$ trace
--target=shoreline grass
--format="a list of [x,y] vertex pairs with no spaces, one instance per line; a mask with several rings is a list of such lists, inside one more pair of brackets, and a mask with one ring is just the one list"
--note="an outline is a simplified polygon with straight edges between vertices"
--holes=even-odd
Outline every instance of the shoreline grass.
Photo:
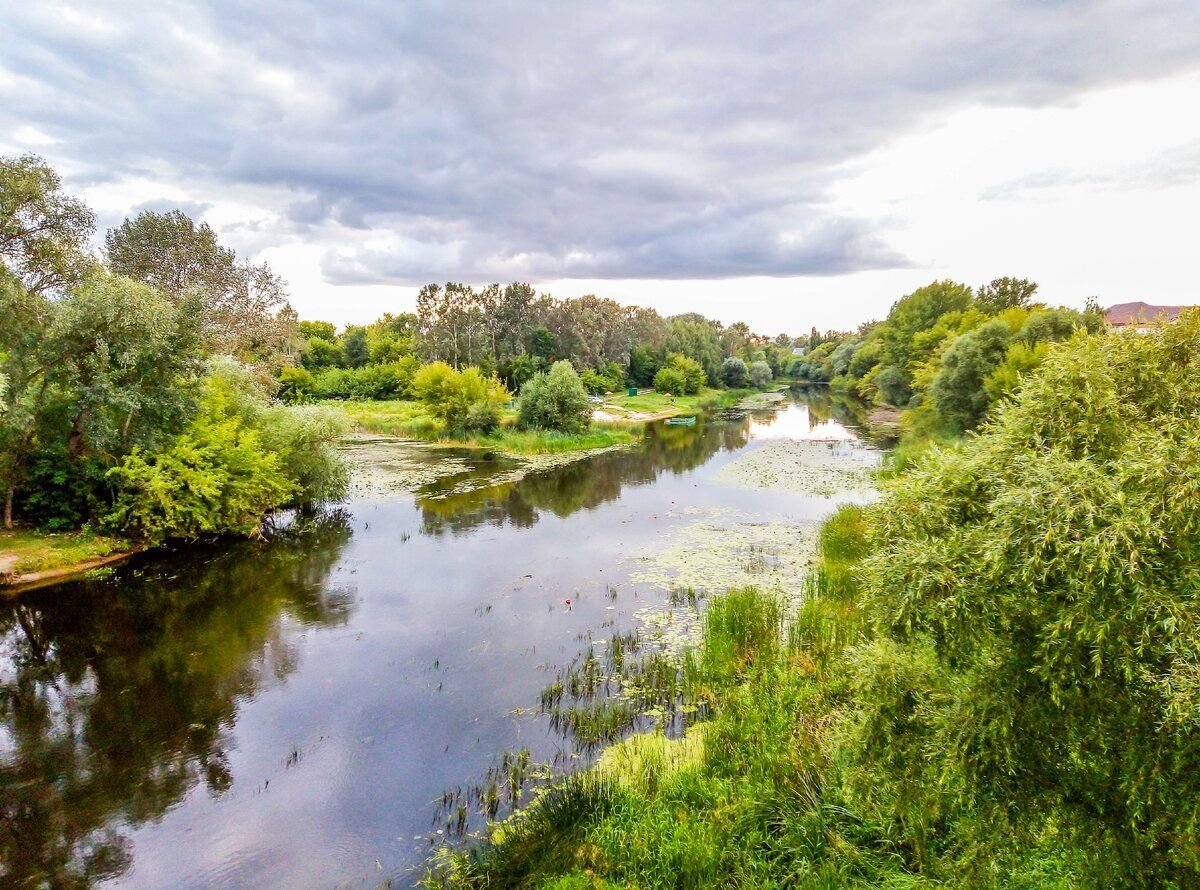
[[69,572],[87,567],[98,560],[129,552],[132,546],[126,541],[85,531],[51,533],[28,529],[0,530],[0,586],[9,583],[19,583],[47,573]]
[[751,389],[721,390],[706,388],[695,394],[670,396],[654,391],[642,392],[635,396],[619,395],[606,398],[601,409],[612,408],[641,416],[634,419],[643,421],[696,413],[706,410],[733,406],[743,398],[759,391]]

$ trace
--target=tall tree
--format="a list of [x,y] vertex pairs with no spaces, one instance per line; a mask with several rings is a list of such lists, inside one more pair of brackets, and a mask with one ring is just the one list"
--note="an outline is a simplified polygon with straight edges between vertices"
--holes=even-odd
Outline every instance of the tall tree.
[[1027,279],[1001,276],[984,285],[977,290],[975,300],[978,307],[988,314],[994,315],[1011,308],[1028,307],[1038,288],[1037,284]]
[[41,159],[31,154],[18,157],[0,157],[0,264],[7,268],[25,290],[33,294],[60,295],[82,280],[94,263],[86,249],[86,243],[94,229],[94,214],[82,202],[61,192],[61,178]]
[[34,449],[59,442],[69,461],[91,450],[117,456],[136,444],[152,445],[158,435],[169,434],[183,422],[191,403],[188,382],[197,374],[195,313],[171,303],[155,289],[131,280],[102,274],[93,276],[59,301],[26,291],[11,274],[0,275],[0,316],[15,323],[0,326],[0,368],[9,381],[0,415],[0,484],[4,492],[4,525],[12,528],[15,495],[25,481],[28,460]]
[[198,294],[202,335],[209,350],[246,360],[279,363],[294,359],[298,347],[295,316],[287,302],[285,283],[266,265],[239,261],[234,251],[221,245],[214,230],[206,223],[197,224],[179,209],[165,213],[146,211],[108,231],[105,238],[106,255],[112,272],[145,282],[161,290],[179,305],[188,293]]

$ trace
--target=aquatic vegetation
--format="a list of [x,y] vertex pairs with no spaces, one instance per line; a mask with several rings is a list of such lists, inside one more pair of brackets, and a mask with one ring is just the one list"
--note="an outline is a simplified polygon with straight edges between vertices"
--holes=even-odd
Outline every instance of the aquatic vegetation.
[[880,453],[841,443],[781,439],[771,441],[722,467],[717,477],[720,482],[749,488],[791,491],[802,494],[829,498],[847,492],[866,493],[873,488],[873,470],[879,465]]

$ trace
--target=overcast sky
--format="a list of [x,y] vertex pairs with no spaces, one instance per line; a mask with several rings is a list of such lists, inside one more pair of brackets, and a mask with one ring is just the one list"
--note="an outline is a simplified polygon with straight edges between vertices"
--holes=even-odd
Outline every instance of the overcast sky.
[[1033,278],[1050,302],[1198,302],[1195,265],[1200,217],[1200,2],[940,2],[901,4],[844,1],[795,3],[396,3],[391,0],[224,2],[0,2],[0,153],[38,152],[96,209],[102,231],[141,209],[180,208],[207,221],[244,257],[268,260],[286,279],[301,316],[356,323],[412,306],[417,285],[429,281],[529,281],[559,297],[593,293],[673,312],[695,311],[769,332],[848,327],[885,313],[895,298],[932,279],[951,277],[974,285],[1006,273]]

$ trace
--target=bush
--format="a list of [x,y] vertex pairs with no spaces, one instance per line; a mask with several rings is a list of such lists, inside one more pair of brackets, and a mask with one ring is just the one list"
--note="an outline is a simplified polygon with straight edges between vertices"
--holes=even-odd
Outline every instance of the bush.
[[749,372],[746,363],[742,359],[735,356],[730,356],[724,360],[722,367],[722,377],[725,384],[728,388],[740,389],[746,386]]
[[431,414],[443,421],[448,431],[459,433],[485,433],[498,427],[501,408],[509,398],[508,390],[494,377],[486,377],[476,366],[457,371],[444,362],[433,362],[418,370],[412,381],[412,392],[427,405]]
[[879,396],[888,404],[900,407],[907,405],[912,396],[912,392],[908,378],[899,367],[891,365],[878,368],[872,379],[877,389]]
[[762,389],[770,385],[773,378],[772,372],[770,366],[764,361],[754,361],[749,367],[749,374],[752,385],[757,388]]
[[266,448],[278,455],[283,472],[296,486],[294,501],[306,507],[320,502],[337,500],[345,496],[349,477],[347,466],[335,449],[335,442],[349,431],[349,421],[340,408],[316,405],[300,406],[275,406],[264,411],[262,419],[262,441]]
[[582,432],[590,425],[591,407],[583,384],[569,361],[563,360],[555,363],[548,373],[539,373],[525,383],[521,390],[518,423],[524,428],[536,428],[566,432]]
[[384,400],[411,397],[414,378],[420,365],[416,358],[408,356],[394,362],[378,365],[369,365],[355,369],[329,368],[316,375],[313,389],[316,397],[331,399]]
[[105,525],[127,535],[154,545],[173,538],[195,539],[202,536],[229,533],[252,535],[258,532],[265,512],[287,503],[300,487],[286,475],[280,455],[267,449],[255,424],[254,399],[236,388],[229,376],[215,374],[206,379],[198,413],[185,431],[165,450],[153,454],[137,448],[107,474],[119,489],[115,504],[104,520]]
[[317,391],[316,380],[310,372],[302,367],[284,367],[280,372],[279,381],[280,385],[279,394],[280,398],[290,403],[301,403],[314,396]]
[[704,387],[707,381],[707,375],[703,367],[699,362],[678,353],[673,353],[668,356],[667,366],[677,371],[682,375],[684,382],[680,391],[686,394],[697,394]]
[[673,367],[662,367],[654,377],[654,389],[660,393],[683,394],[686,389],[686,380],[682,372]]
[[[1200,314],[1195,313],[1149,337],[1079,336],[1053,351],[1010,401],[999,406],[987,431],[953,449],[936,449],[889,488],[882,502],[868,510],[875,550],[861,571],[861,594],[878,638],[854,654],[854,687],[859,698],[856,738],[869,796],[884,803],[914,837],[935,829],[950,805],[978,807],[980,824],[1003,825],[1040,815],[1063,840],[1087,852],[1093,886],[1194,886],[1200,874],[1200,822],[1195,783],[1200,767],[1196,714],[1200,714],[1200,628],[1197,616],[1200,579]],[[975,843],[999,843],[1004,830]]]

